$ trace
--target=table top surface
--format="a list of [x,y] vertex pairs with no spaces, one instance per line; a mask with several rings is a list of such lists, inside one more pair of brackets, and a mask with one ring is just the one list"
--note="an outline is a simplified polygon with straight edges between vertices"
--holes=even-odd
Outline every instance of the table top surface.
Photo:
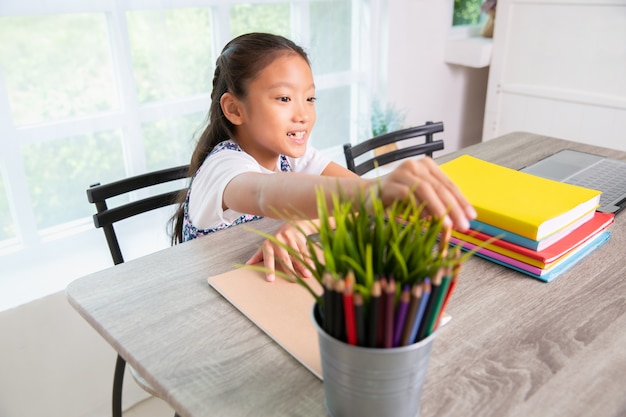
[[[618,214],[609,241],[555,281],[545,283],[475,256],[464,265],[460,280],[446,311],[454,318],[441,331],[435,340],[421,402],[421,416],[626,416],[626,214]],[[322,383],[207,284],[207,277],[234,269],[234,265],[245,262],[261,242],[259,236],[238,226],[74,280],[66,290],[69,302],[158,392],[182,417],[223,416],[326,416]],[[437,158],[439,164],[465,153],[518,170],[560,149],[572,148],[626,160],[626,153],[527,133],[514,133]],[[277,221],[265,219],[254,222],[255,228],[270,232],[278,227]]]

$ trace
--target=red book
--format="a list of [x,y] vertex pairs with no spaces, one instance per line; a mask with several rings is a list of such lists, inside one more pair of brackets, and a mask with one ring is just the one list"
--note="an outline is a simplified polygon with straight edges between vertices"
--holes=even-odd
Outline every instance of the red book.
[[[578,247],[591,238],[607,228],[614,222],[614,214],[608,213],[595,212],[592,219],[584,223],[577,228],[553,244],[542,250],[536,251],[523,247],[501,239],[496,240],[483,247],[489,250],[537,267],[544,269],[567,253]],[[487,241],[494,237],[471,229],[468,233],[462,233],[457,231],[453,231],[453,236],[462,241],[481,246]]]

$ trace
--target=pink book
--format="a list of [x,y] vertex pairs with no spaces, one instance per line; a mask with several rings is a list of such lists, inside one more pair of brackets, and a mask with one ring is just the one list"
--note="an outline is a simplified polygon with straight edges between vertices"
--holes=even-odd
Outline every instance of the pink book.
[[[608,228],[614,221],[614,214],[608,213],[595,212],[591,220],[584,223],[565,236],[546,248],[539,251],[532,250],[501,239],[496,240],[486,245],[484,248],[490,251],[536,267],[542,269],[549,267],[549,265],[568,253],[575,249],[602,231]],[[475,230],[471,230],[467,233],[453,231],[452,235],[459,240],[470,243],[474,245],[480,246],[493,237]]]

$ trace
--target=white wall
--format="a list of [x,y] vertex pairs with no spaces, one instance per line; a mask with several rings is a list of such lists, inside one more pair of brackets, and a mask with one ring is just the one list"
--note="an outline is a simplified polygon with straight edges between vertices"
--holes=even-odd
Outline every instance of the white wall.
[[[29,416],[64,417],[93,417],[110,415],[110,398],[115,352],[68,304],[62,291],[32,302],[0,312],[0,333],[3,341],[0,347],[0,417]],[[388,101],[407,111],[407,124],[420,124],[427,120],[445,121],[445,150],[442,154],[480,141],[488,69],[472,69],[443,63],[444,48],[452,13],[452,0],[394,0],[389,3],[390,35],[387,94]],[[145,396],[127,374],[125,400],[130,404]]]
[[389,56],[387,84],[387,99],[399,108],[408,110],[406,125],[419,125],[428,120],[444,122],[444,151],[435,154],[442,155],[479,142],[482,136],[482,128],[489,67],[478,69],[444,63],[445,44],[451,24],[453,1],[431,0],[395,0],[389,2]]
[[510,132],[522,130],[626,151],[626,0],[579,0],[575,1],[535,0],[503,0],[498,3],[485,123],[484,141]]

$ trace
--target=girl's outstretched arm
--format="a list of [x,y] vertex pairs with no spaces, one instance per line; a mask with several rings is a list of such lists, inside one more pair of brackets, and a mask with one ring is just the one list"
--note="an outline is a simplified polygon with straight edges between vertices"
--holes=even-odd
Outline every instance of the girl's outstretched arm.
[[418,201],[425,203],[426,213],[436,217],[446,217],[447,223],[462,231],[468,230],[470,220],[476,217],[475,211],[456,186],[431,158],[426,157],[418,160],[409,159],[404,161],[390,173],[377,179],[364,179],[356,176],[340,177],[319,176],[297,173],[276,173],[271,175],[258,173],[244,173],[237,176],[227,185],[224,194],[224,207],[233,209],[239,212],[271,217],[296,219],[317,217],[316,195],[315,190],[320,187],[325,190],[330,203],[331,194],[341,189],[347,198],[355,198],[358,193],[367,191],[372,187],[377,187],[380,181],[380,197],[385,205],[390,205],[396,200],[405,198],[411,191]]
[[[286,250],[279,245],[270,240],[265,240],[263,243],[246,263],[249,264],[255,264],[264,261],[264,265],[267,270],[266,279],[271,282],[275,279],[275,274],[276,262],[298,273],[305,278],[310,277],[310,271],[296,260],[292,258]],[[292,247],[297,248],[302,253],[306,255],[308,250],[302,231],[308,234],[313,234],[316,230],[310,226],[312,221],[306,220],[301,221],[287,221],[273,234],[279,241],[287,244]],[[338,177],[346,177],[359,178],[355,173],[331,161],[327,166],[322,173],[323,176]]]
[[[469,226],[469,220],[474,219],[476,214],[473,208],[458,189],[431,158],[422,158],[418,160],[406,160],[390,173],[378,179],[364,179],[349,174],[345,177],[316,176],[296,173],[279,173],[270,175],[253,173],[244,173],[234,178],[228,185],[224,194],[224,205],[237,211],[277,218],[290,218],[296,220],[304,217],[317,218],[316,187],[323,187],[329,200],[334,191],[341,189],[348,198],[355,198],[358,192],[363,192],[380,184],[379,192],[384,205],[390,205],[394,201],[406,197],[411,191],[419,202],[425,202],[425,213],[437,217],[445,217],[445,223],[461,231],[466,231]],[[254,263],[264,260],[269,272],[267,276],[268,280],[273,280],[274,256],[299,271],[303,271],[302,266],[290,262],[283,250],[266,241],[247,263]],[[276,233],[283,242],[299,248],[302,243],[297,241],[297,233],[287,224]]]
[[370,180],[364,180],[358,177],[335,177],[314,175],[299,173],[283,173],[265,174],[248,172],[235,176],[226,187],[223,196],[223,203],[225,208],[229,208],[239,212],[276,218],[287,218],[295,220],[306,218],[317,218],[316,188],[320,187],[325,191],[330,201],[330,195],[340,189],[350,198],[356,197],[358,191],[364,191],[374,183]]
[[357,174],[338,164],[334,162],[330,162],[326,167],[322,173],[323,176],[340,177],[349,177],[358,178]]

